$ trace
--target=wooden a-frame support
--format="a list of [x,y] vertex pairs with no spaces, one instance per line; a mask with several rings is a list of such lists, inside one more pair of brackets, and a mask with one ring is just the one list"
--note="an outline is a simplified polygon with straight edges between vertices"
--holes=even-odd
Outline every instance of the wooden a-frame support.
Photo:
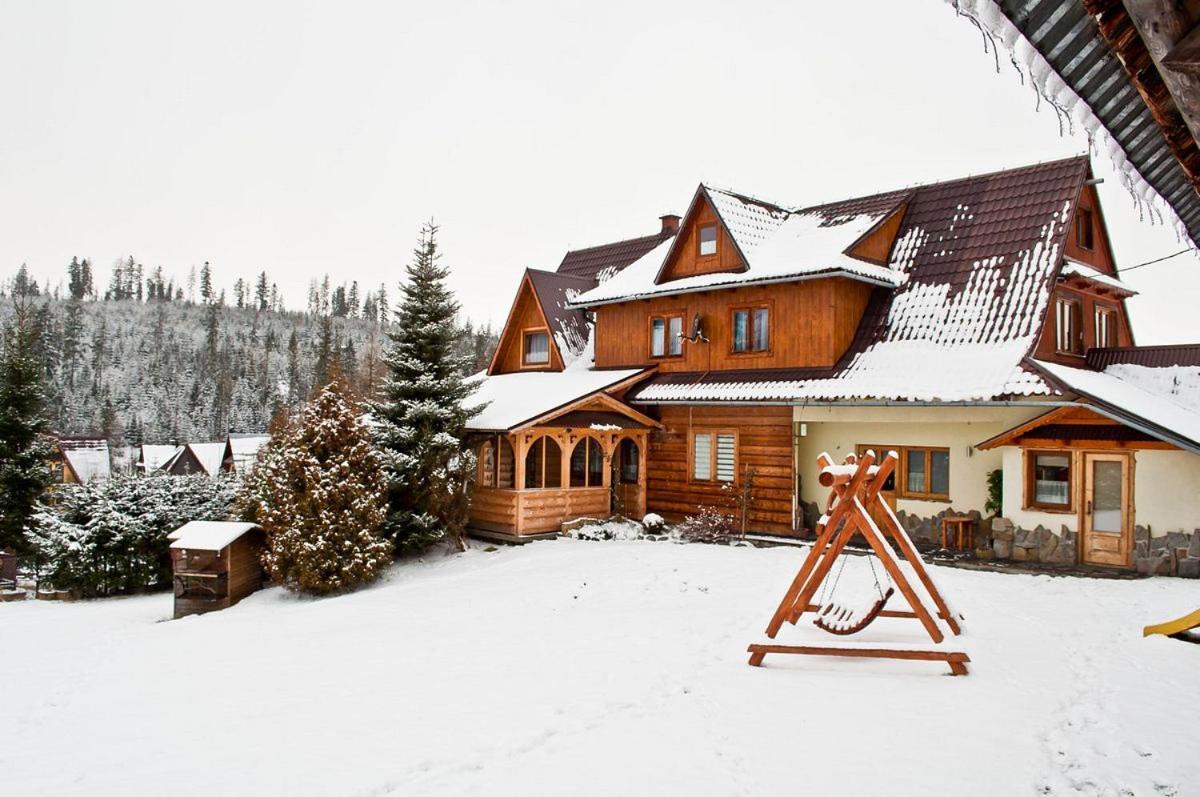
[[[894,451],[887,454],[879,466],[874,467],[875,453],[868,451],[862,458],[848,455],[843,466],[835,466],[828,454],[818,456],[821,484],[832,489],[825,511],[817,527],[817,539],[771,619],[766,632],[773,640],[785,621],[795,624],[805,612],[816,612],[824,608],[811,602],[848,542],[857,533],[861,534],[879,559],[894,584],[909,604],[910,610],[882,610],[877,613],[881,617],[918,619],[934,644],[942,643],[944,635],[936,620],[941,619],[952,634],[961,634],[960,618],[951,610],[926,569],[911,540],[888,505],[880,499],[881,488],[896,467],[897,457]],[[953,675],[966,675],[969,658],[965,653],[934,650],[923,650],[753,644],[749,646],[750,665],[759,666],[767,653],[930,660],[947,662]],[[932,612],[899,565],[888,539],[893,542],[910,565],[933,607]],[[883,520],[884,530],[880,529],[872,516],[872,511]]]

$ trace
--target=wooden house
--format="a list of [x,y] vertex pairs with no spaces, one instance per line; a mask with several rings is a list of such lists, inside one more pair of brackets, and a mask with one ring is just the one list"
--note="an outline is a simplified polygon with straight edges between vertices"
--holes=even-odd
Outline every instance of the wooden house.
[[[489,405],[473,423],[480,470],[470,525],[517,538],[553,532],[571,517],[650,511],[675,521],[705,506],[730,507],[730,493],[748,490],[754,495],[748,523],[756,532],[801,536],[816,523],[822,497],[813,464],[823,450],[836,458],[867,448],[897,450],[901,463],[884,496],[919,540],[933,544],[944,515],[984,512],[992,471],[1003,472],[1005,515],[1012,514],[1012,542],[1027,560],[1132,567],[1139,538],[1148,553],[1200,525],[1198,491],[1139,504],[1167,482],[1133,483],[1133,468],[1172,468],[1185,483],[1200,486],[1200,409],[1172,385],[1200,379],[1200,361],[1180,349],[1169,366],[1149,348],[1135,346],[1124,302],[1133,292],[1119,277],[1087,158],[1073,158],[797,209],[701,184],[683,217],[667,216],[657,234],[567,253],[556,273],[529,269],[521,278],[496,354],[476,394]],[[1118,527],[1089,515],[1099,504],[1082,497],[1058,515],[1030,514],[1018,437],[1004,435],[1061,408],[1046,424],[1055,428],[1095,413],[1131,431],[1078,438],[1075,450],[1095,451],[1097,441],[1119,436],[1129,459]],[[1110,469],[1087,459],[1070,489],[1112,501]],[[1152,413],[1112,380],[1136,381],[1179,411]],[[1079,534],[1100,529],[1121,537],[1077,544]],[[1033,466],[1044,478],[1056,459]]]
[[183,446],[168,460],[159,469],[172,475],[181,475],[204,474],[211,476],[232,472],[236,463],[230,439],[221,442],[191,443]]
[[150,444],[144,444],[136,447],[136,455],[133,465],[133,473],[145,475],[161,470],[163,466],[175,459],[183,447],[171,444],[158,445]]
[[261,559],[266,543],[266,534],[259,526],[249,523],[210,521],[191,521],[170,534],[170,548],[174,574],[175,618],[227,608],[263,586],[265,577]]
[[49,462],[53,483],[58,484],[87,484],[107,480],[111,475],[111,457],[107,440],[94,438],[74,438],[62,437],[57,440]]

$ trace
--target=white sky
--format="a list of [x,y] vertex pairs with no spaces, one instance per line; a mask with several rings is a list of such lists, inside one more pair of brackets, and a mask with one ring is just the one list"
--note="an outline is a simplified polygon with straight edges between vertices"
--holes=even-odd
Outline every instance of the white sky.
[[[977,31],[940,0],[848,3],[426,3],[108,2],[6,2],[0,20],[0,274],[9,275],[24,261],[39,278],[62,279],[72,254],[92,258],[102,285],[115,258],[128,255],[180,277],[208,259],[222,288],[265,268],[294,308],[303,308],[306,283],[324,272],[368,286],[386,282],[393,293],[422,221],[435,216],[452,282],[468,317],[502,323],[523,267],[555,268],[567,249],[655,232],[660,213],[683,211],[698,181],[705,180],[789,204],[807,204],[1075,154],[1087,148],[1084,138],[1060,137],[1054,113],[1034,111],[1034,96],[1006,62],[998,75]],[[1197,258],[1187,255],[1127,275],[1142,296],[1130,302],[1139,343],[1199,341]],[[1102,154],[1094,162],[1119,266],[1133,264],[1183,249],[1173,230],[1141,222]]]

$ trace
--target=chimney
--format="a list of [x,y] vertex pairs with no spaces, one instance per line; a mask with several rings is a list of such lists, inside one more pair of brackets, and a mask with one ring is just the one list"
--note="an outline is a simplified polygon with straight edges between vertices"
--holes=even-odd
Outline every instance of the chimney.
[[677,232],[679,228],[681,217],[673,214],[667,214],[659,217],[661,222],[661,234],[673,234]]

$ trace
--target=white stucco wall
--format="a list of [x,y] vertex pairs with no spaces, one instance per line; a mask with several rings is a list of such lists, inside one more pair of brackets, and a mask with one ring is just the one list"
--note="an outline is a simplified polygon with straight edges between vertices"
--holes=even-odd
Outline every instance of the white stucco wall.
[[[1200,456],[1182,451],[1141,450],[1133,452],[1134,524],[1150,528],[1152,536],[1163,536],[1172,531],[1192,532],[1200,527]],[[1040,525],[1057,532],[1064,526],[1071,531],[1078,532],[1078,517],[1076,513],[1054,513],[1023,509],[1023,457],[1020,449],[1006,446],[1003,450],[1004,489],[1003,514],[1021,528],[1032,529]]]
[[949,449],[950,459],[949,503],[899,498],[896,509],[927,517],[951,508],[956,511],[983,510],[987,499],[987,476],[990,471],[1002,468],[1002,450],[982,451],[973,448],[976,444],[1044,412],[1041,408],[1017,407],[878,407],[796,407],[793,420],[806,424],[807,435],[797,439],[797,465],[801,480],[801,500],[824,505],[828,491],[818,485],[815,459],[823,450],[839,462],[859,444],[944,447]]

